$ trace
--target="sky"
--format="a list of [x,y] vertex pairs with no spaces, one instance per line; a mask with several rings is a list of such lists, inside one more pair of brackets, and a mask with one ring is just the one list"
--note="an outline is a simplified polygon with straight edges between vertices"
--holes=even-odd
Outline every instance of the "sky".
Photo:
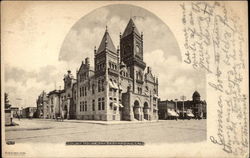
[[[119,34],[123,32],[130,18],[132,17],[139,31],[144,33],[144,60],[152,69],[153,74],[159,78],[159,95],[162,100],[180,98],[181,95],[185,95],[189,100],[196,89],[201,95],[202,99],[206,99],[206,86],[205,73],[194,69],[182,62],[180,45],[175,35],[169,27],[171,21],[162,21],[160,17],[145,9],[137,6],[121,4],[111,5],[93,9],[74,5],[74,10],[67,14],[65,12],[71,5],[63,5],[59,7],[56,5],[50,5],[42,2],[37,5],[29,1],[28,5],[10,5],[8,6],[17,8],[15,16],[8,10],[3,10],[3,21],[2,32],[4,59],[4,85],[5,91],[9,94],[10,100],[13,105],[30,106],[36,106],[36,100],[39,94],[44,90],[48,92],[56,88],[58,89],[63,87],[63,75],[70,69],[75,77],[75,75],[85,57],[89,57],[93,67],[94,48],[99,46],[105,30],[106,25],[115,46],[119,47]],[[44,14],[44,10],[49,11],[49,14]]]

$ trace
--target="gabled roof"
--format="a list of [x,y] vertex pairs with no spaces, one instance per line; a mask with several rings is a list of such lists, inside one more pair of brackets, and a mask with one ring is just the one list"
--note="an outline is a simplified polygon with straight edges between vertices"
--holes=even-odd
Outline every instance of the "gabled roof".
[[134,28],[134,32],[138,35],[140,35],[140,34],[133,20],[131,19],[130,19],[128,24],[127,25],[125,30],[122,36],[122,38],[127,36],[128,35],[132,33],[132,32]]
[[97,51],[97,54],[103,51],[107,45],[107,49],[115,53],[116,53],[116,49],[108,32],[107,30],[107,28],[103,37],[99,47]]

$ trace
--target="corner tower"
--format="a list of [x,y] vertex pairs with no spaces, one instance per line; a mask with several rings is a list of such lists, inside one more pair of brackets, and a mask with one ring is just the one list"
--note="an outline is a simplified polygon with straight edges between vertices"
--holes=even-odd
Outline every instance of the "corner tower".
[[[95,75],[96,77],[104,75],[109,70],[109,66],[112,65],[113,70],[114,69],[113,67],[117,68],[118,63],[118,54],[116,49],[109,34],[106,25],[106,29],[103,37],[98,49],[95,48],[94,53],[95,51],[95,60],[94,58],[95,66]],[[117,72],[118,74],[118,69]]]
[[143,35],[139,33],[139,32],[133,20],[131,19],[130,19],[127,25],[123,34],[121,35],[120,36],[120,43],[121,61],[123,61],[128,67],[129,70],[130,68],[130,76],[134,81],[134,87],[133,85],[134,90],[137,89],[136,83],[143,85],[144,70],[146,66],[146,65],[143,60]]

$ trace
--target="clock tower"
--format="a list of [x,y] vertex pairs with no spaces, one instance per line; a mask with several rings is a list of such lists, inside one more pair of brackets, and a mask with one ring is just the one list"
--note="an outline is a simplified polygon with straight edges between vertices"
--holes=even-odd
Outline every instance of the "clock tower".
[[130,76],[134,81],[134,89],[136,89],[137,88],[135,84],[137,83],[139,84],[143,84],[144,70],[146,66],[146,65],[143,60],[143,35],[139,33],[139,32],[133,20],[131,19],[130,19],[123,34],[121,35],[120,33],[120,45],[121,61],[123,61],[127,66],[130,70]]

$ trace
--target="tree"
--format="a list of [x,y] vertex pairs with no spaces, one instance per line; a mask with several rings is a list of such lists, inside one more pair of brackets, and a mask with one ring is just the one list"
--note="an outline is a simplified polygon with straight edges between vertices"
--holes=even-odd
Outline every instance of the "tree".
[[10,102],[8,98],[8,93],[4,93],[5,97],[4,99],[5,103],[5,109],[9,109],[11,106]]

